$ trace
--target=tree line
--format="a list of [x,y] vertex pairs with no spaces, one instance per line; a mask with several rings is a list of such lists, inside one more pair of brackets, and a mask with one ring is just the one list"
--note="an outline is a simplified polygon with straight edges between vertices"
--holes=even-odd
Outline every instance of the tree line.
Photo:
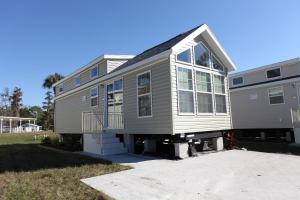
[[42,106],[23,106],[23,90],[19,87],[15,87],[12,91],[8,88],[4,88],[2,92],[0,92],[0,116],[22,117],[37,118],[37,124],[43,127],[44,130],[53,130],[54,126],[54,108],[55,106],[53,100],[56,91],[52,88],[53,84],[65,77],[57,73],[50,75],[46,77],[42,85],[42,87],[46,89],[45,97],[43,103],[42,101]]

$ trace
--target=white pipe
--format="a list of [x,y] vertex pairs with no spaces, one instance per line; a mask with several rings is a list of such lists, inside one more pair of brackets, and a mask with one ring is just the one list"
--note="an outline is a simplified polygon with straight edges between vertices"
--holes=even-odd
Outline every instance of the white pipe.
[[1,119],[1,120],[0,124],[1,122],[0,129],[1,135],[3,132],[3,119]]
[[12,133],[12,119],[8,120],[10,121],[10,133]]

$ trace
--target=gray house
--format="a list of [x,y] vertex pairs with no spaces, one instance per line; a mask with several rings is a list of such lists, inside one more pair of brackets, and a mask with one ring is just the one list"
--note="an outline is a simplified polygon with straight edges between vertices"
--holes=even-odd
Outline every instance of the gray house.
[[[268,65],[232,74],[229,75],[230,92],[230,96],[232,108],[232,114],[233,128],[243,132],[245,134],[250,133],[260,135],[261,139],[277,138],[288,141],[293,140],[293,136],[294,128],[297,128],[299,119],[298,111],[300,104],[300,58],[295,58],[289,60]],[[295,139],[298,144],[300,139],[295,130]]]
[[207,25],[204,24],[149,49],[136,56],[122,55],[103,55],[55,84],[55,131],[63,136],[70,135],[75,137],[82,136],[83,140],[83,150],[87,152],[101,155],[143,151],[150,152],[170,152],[180,157],[184,157],[189,146],[198,145],[197,149],[201,151],[206,146],[210,144],[217,150],[221,149],[223,144],[222,135],[232,128],[230,103],[227,76],[228,72],[234,70],[235,66]]

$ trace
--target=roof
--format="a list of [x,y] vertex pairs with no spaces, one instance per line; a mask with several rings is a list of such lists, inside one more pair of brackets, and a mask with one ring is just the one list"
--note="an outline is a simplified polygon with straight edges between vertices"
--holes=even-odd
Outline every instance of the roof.
[[126,62],[117,68],[112,71],[111,73],[115,72],[130,66],[141,61],[154,56],[170,49],[178,43],[188,36],[197,29],[203,25],[204,24],[202,24],[190,30],[180,34],[166,41],[151,48],[146,50],[140,54],[139,54],[130,60]]
[[53,83],[53,87],[59,84],[73,76],[80,73],[81,72],[85,70],[91,66],[101,61],[102,60],[108,59],[121,60],[128,60],[133,58],[135,56],[133,55],[114,55],[104,54],[96,58],[87,64],[82,67],[71,74],[67,76],[63,79],[62,79],[54,84]]
[[267,69],[277,67],[289,65],[299,62],[300,62],[300,57],[296,57],[296,58],[291,59],[279,62],[274,63],[272,64],[266,65],[259,67],[254,68],[247,70],[234,73],[230,74],[229,73],[229,77],[233,77],[240,76],[245,74],[254,73],[259,71],[263,71]]

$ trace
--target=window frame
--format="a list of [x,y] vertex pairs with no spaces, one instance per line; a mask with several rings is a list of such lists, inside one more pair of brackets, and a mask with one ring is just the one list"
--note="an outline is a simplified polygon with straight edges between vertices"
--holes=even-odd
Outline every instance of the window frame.
[[[214,102],[214,106],[215,108],[214,112],[216,116],[224,116],[229,115],[228,105],[229,103],[227,88],[226,80],[226,76],[223,75],[218,73],[213,73],[213,92],[214,98],[213,96]],[[215,76],[220,76],[224,78],[224,93],[219,93],[215,91],[215,86],[214,82]],[[217,108],[216,95],[222,95],[226,98],[225,99],[226,112],[222,113],[221,112],[217,112]]]
[[[180,63],[178,64],[183,64],[187,65],[192,66],[194,61],[193,60],[193,54],[194,56],[193,51],[193,47],[189,47],[191,48],[188,48],[184,50],[179,53],[175,54],[175,62]],[[177,57],[179,54],[184,52],[188,50],[190,50],[190,55],[191,63],[186,62],[178,60]]]
[[[91,87],[90,90],[90,107],[92,108],[100,106],[99,105],[99,87],[97,86],[93,86],[95,87]],[[95,99],[93,98],[97,98],[97,105],[94,105],[93,107],[92,103],[92,99]],[[92,96],[92,94],[91,94],[93,89],[96,89],[97,93],[97,96]]]
[[[153,107],[152,90],[152,75],[151,70],[146,70],[148,71],[144,71],[140,73],[136,74],[136,97],[137,103],[136,101],[137,109],[137,118],[152,118],[153,114]],[[151,109],[151,115],[141,116],[138,114],[140,113],[139,110],[139,97],[143,96],[147,96],[148,94],[150,97],[151,103],[150,101]],[[139,96],[138,89],[139,89],[138,82],[138,77],[144,74],[146,74],[149,73],[150,75],[150,88],[149,93],[144,94],[140,95]]]
[[[219,72],[223,72],[224,74],[225,70],[225,67],[221,61],[217,58],[215,54],[214,54],[210,51],[211,56],[210,57],[211,69],[214,71]],[[222,70],[215,69],[213,66],[213,60],[216,59],[218,63],[220,63],[222,67]]]
[[[183,66],[176,66],[176,76],[177,92],[177,105],[178,115],[185,116],[195,116],[196,114],[195,98],[195,94],[194,71],[193,67]],[[193,88],[192,90],[180,89],[179,87],[179,83],[178,74],[179,72],[178,68],[184,68],[188,69],[192,71],[192,80]],[[191,92],[193,93],[193,108],[194,112],[181,112],[180,109],[180,99],[179,95],[180,91]]]
[[[205,69],[212,69],[211,51],[210,50],[202,41],[200,41],[198,42],[192,46],[193,51],[192,52],[193,56],[192,57],[193,62],[192,62],[195,67],[199,67]],[[201,43],[208,51],[209,59],[209,65],[208,67],[196,64],[195,51],[195,47]]]
[[[237,86],[244,85],[244,77],[242,76],[238,76],[236,77],[232,77],[232,81],[231,79],[232,86]],[[236,84],[235,85],[233,80],[237,78],[242,78],[242,83]]]
[[[213,85],[213,73],[210,71],[206,71],[198,69],[194,69],[195,77],[195,91],[196,107],[196,114],[198,115],[213,116],[215,112],[214,104],[214,100]],[[211,95],[212,103],[212,112],[204,113],[206,112],[199,112],[198,109],[198,93],[206,94],[210,94]],[[211,92],[198,91],[197,84],[197,72],[200,72],[209,74],[210,76]]]
[[[64,87],[64,83],[62,83],[58,85],[58,94],[60,94],[64,92],[65,88]],[[61,89],[62,87],[62,91]]]
[[[285,96],[283,86],[275,86],[277,87],[272,87],[267,89],[268,93],[268,97],[269,105],[274,106],[278,105],[285,104],[285,97],[284,99]],[[271,104],[270,99],[270,90],[275,89],[277,88],[280,88],[282,91],[283,102],[281,103]]]
[[[77,87],[81,85],[81,78],[80,74],[76,76],[73,78],[73,81],[74,87]],[[79,83],[76,83],[76,79],[79,78]]]
[[[96,66],[90,69],[90,79],[94,79],[98,77],[99,77],[99,67],[97,64]],[[96,67],[97,71],[97,75],[93,76],[92,75],[93,68],[94,70]]]
[[[266,69],[265,71],[265,75],[267,80],[271,80],[275,79],[283,77],[282,76],[282,72],[281,74],[282,70],[281,72],[281,67],[272,67],[274,68]],[[278,69],[279,69],[280,73],[280,76],[273,77],[269,78],[268,75],[268,71],[274,70]]]

